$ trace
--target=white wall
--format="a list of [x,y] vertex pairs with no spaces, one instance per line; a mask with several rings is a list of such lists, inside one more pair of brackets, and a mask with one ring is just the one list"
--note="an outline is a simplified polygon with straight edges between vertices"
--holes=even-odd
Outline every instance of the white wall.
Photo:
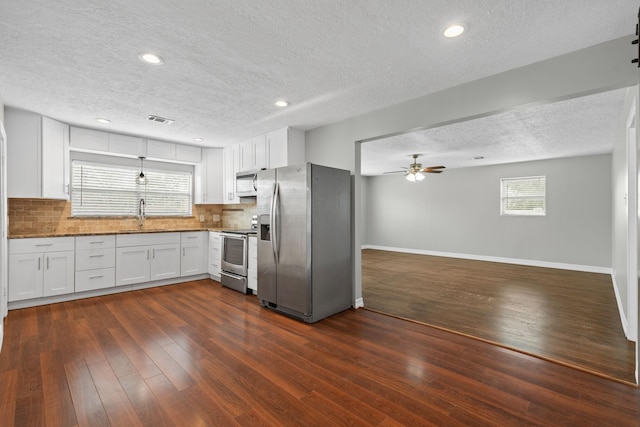
[[629,229],[627,210],[628,184],[627,151],[627,132],[626,119],[632,107],[634,93],[637,89],[629,90],[625,101],[624,112],[621,112],[621,118],[616,135],[612,157],[612,189],[611,193],[612,217],[612,275],[614,279],[614,284],[622,316],[622,321],[627,332],[629,327],[628,292],[628,251],[627,244]]
[[[611,262],[611,155],[600,155],[447,170],[441,175],[429,175],[420,183],[410,183],[402,175],[380,176],[367,179],[365,216],[367,224],[367,243],[371,245],[422,250],[467,255],[537,261],[592,267],[592,270],[608,270]],[[500,216],[500,178],[531,176],[545,175],[547,182],[547,216]]]
[[361,220],[362,216],[359,141],[373,139],[391,134],[456,122],[508,110],[521,105],[553,101],[617,88],[635,86],[638,82],[637,68],[629,64],[633,53],[630,43],[634,36],[628,36],[537,63],[471,82],[366,114],[315,129],[306,132],[306,160],[314,163],[351,170],[355,175],[354,214],[354,304],[358,304],[362,296],[360,250],[362,242]]

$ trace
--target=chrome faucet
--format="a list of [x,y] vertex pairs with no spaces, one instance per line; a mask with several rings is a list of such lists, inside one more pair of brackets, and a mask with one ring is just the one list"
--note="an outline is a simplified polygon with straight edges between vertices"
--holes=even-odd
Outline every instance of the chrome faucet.
[[145,203],[146,205],[144,198],[141,198],[139,202],[138,211],[138,226],[139,230],[141,230],[143,225],[143,221],[145,218]]

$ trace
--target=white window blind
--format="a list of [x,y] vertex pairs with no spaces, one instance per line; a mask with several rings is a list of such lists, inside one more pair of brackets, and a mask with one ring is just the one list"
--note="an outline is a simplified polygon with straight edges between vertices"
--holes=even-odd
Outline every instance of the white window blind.
[[144,172],[148,182],[144,185],[137,184],[136,179],[141,170],[128,166],[110,165],[74,160],[72,166],[71,200],[73,216],[134,216],[138,214],[138,207],[141,199],[145,199],[145,215],[150,216],[190,216],[192,205],[191,195],[192,174],[187,172],[162,171],[144,168]]
[[546,215],[546,176],[535,176],[531,177],[509,178],[501,178],[501,215],[524,215],[541,216]]

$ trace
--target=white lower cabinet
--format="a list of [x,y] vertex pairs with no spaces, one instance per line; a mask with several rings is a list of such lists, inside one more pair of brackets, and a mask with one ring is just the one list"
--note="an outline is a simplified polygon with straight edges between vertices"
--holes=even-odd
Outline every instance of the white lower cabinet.
[[254,294],[257,294],[258,285],[257,280],[257,237],[251,235],[248,240],[248,260],[247,281],[247,285],[249,289],[251,289]]
[[84,236],[76,237],[75,288],[75,292],[80,292],[107,288],[115,286],[115,235],[104,235],[102,236]]
[[74,267],[75,245],[73,237],[55,238],[12,239],[9,243],[9,290],[8,301],[14,301],[72,293],[75,291],[74,282]]
[[116,235],[116,286],[126,285],[179,277],[181,272],[180,265],[181,261],[180,252],[180,233],[149,233]]
[[181,276],[186,276],[202,274],[207,271],[206,264],[207,257],[206,257],[208,234],[208,232],[196,231],[198,232],[181,232],[181,253],[182,257],[181,262]]
[[217,232],[209,232],[208,272],[214,279],[220,280],[221,260],[222,259],[221,244],[222,240],[221,233]]

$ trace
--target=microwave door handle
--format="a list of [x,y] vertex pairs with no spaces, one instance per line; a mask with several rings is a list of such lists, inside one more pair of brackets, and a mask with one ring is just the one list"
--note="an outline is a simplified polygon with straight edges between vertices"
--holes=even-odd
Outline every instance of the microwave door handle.
[[254,191],[257,191],[257,173],[253,175],[252,183]]

